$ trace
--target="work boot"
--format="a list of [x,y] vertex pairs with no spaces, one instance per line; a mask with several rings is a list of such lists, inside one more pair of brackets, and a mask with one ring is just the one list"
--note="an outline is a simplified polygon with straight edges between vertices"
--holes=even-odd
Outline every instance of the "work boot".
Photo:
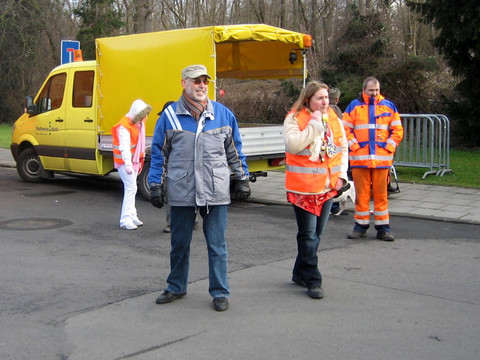
[[377,232],[376,238],[385,241],[394,241],[395,239],[395,237],[389,232]]
[[354,239],[365,238],[366,236],[366,231],[364,231],[354,230],[352,233],[347,235],[347,238],[350,239]]

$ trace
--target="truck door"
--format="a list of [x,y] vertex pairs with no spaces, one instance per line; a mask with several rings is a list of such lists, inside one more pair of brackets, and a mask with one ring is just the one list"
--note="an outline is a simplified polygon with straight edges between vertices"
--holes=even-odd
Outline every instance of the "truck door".
[[71,102],[67,105],[67,109],[65,121],[65,137],[66,159],[67,170],[77,172],[96,174],[98,173],[98,168],[96,158],[96,146],[97,142],[96,135],[95,108],[93,93],[95,79],[93,70],[78,70],[72,69],[73,81]]
[[64,152],[65,107],[64,102],[67,75],[64,71],[50,77],[38,95],[36,102],[38,113],[35,117],[34,132],[36,138],[39,144],[36,148],[37,153],[40,157],[45,168],[55,170],[65,170]]

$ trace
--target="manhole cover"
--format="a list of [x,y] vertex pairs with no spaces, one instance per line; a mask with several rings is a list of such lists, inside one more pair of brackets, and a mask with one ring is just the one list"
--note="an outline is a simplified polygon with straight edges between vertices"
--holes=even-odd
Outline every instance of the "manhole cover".
[[7,230],[43,230],[54,229],[64,227],[73,224],[71,221],[62,219],[48,218],[31,218],[27,219],[15,219],[0,221],[0,229]]

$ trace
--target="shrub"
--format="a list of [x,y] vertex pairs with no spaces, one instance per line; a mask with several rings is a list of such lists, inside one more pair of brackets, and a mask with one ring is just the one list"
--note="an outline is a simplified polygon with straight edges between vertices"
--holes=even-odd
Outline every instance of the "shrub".
[[[286,114],[293,103],[297,99],[302,87],[302,80],[298,79],[284,80],[247,80],[225,79],[219,79],[217,83],[217,101],[222,103],[232,110],[239,122],[244,123],[263,123],[280,124],[284,121]],[[220,96],[220,90],[224,90],[224,95]]]

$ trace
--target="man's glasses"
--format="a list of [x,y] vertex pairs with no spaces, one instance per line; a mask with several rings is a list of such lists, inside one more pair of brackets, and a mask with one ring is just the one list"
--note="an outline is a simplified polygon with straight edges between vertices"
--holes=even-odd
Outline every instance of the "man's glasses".
[[204,85],[208,85],[209,83],[209,79],[205,79],[203,80],[199,78],[194,78],[196,79],[189,78],[189,80],[193,81],[195,85],[199,85],[203,82]]

